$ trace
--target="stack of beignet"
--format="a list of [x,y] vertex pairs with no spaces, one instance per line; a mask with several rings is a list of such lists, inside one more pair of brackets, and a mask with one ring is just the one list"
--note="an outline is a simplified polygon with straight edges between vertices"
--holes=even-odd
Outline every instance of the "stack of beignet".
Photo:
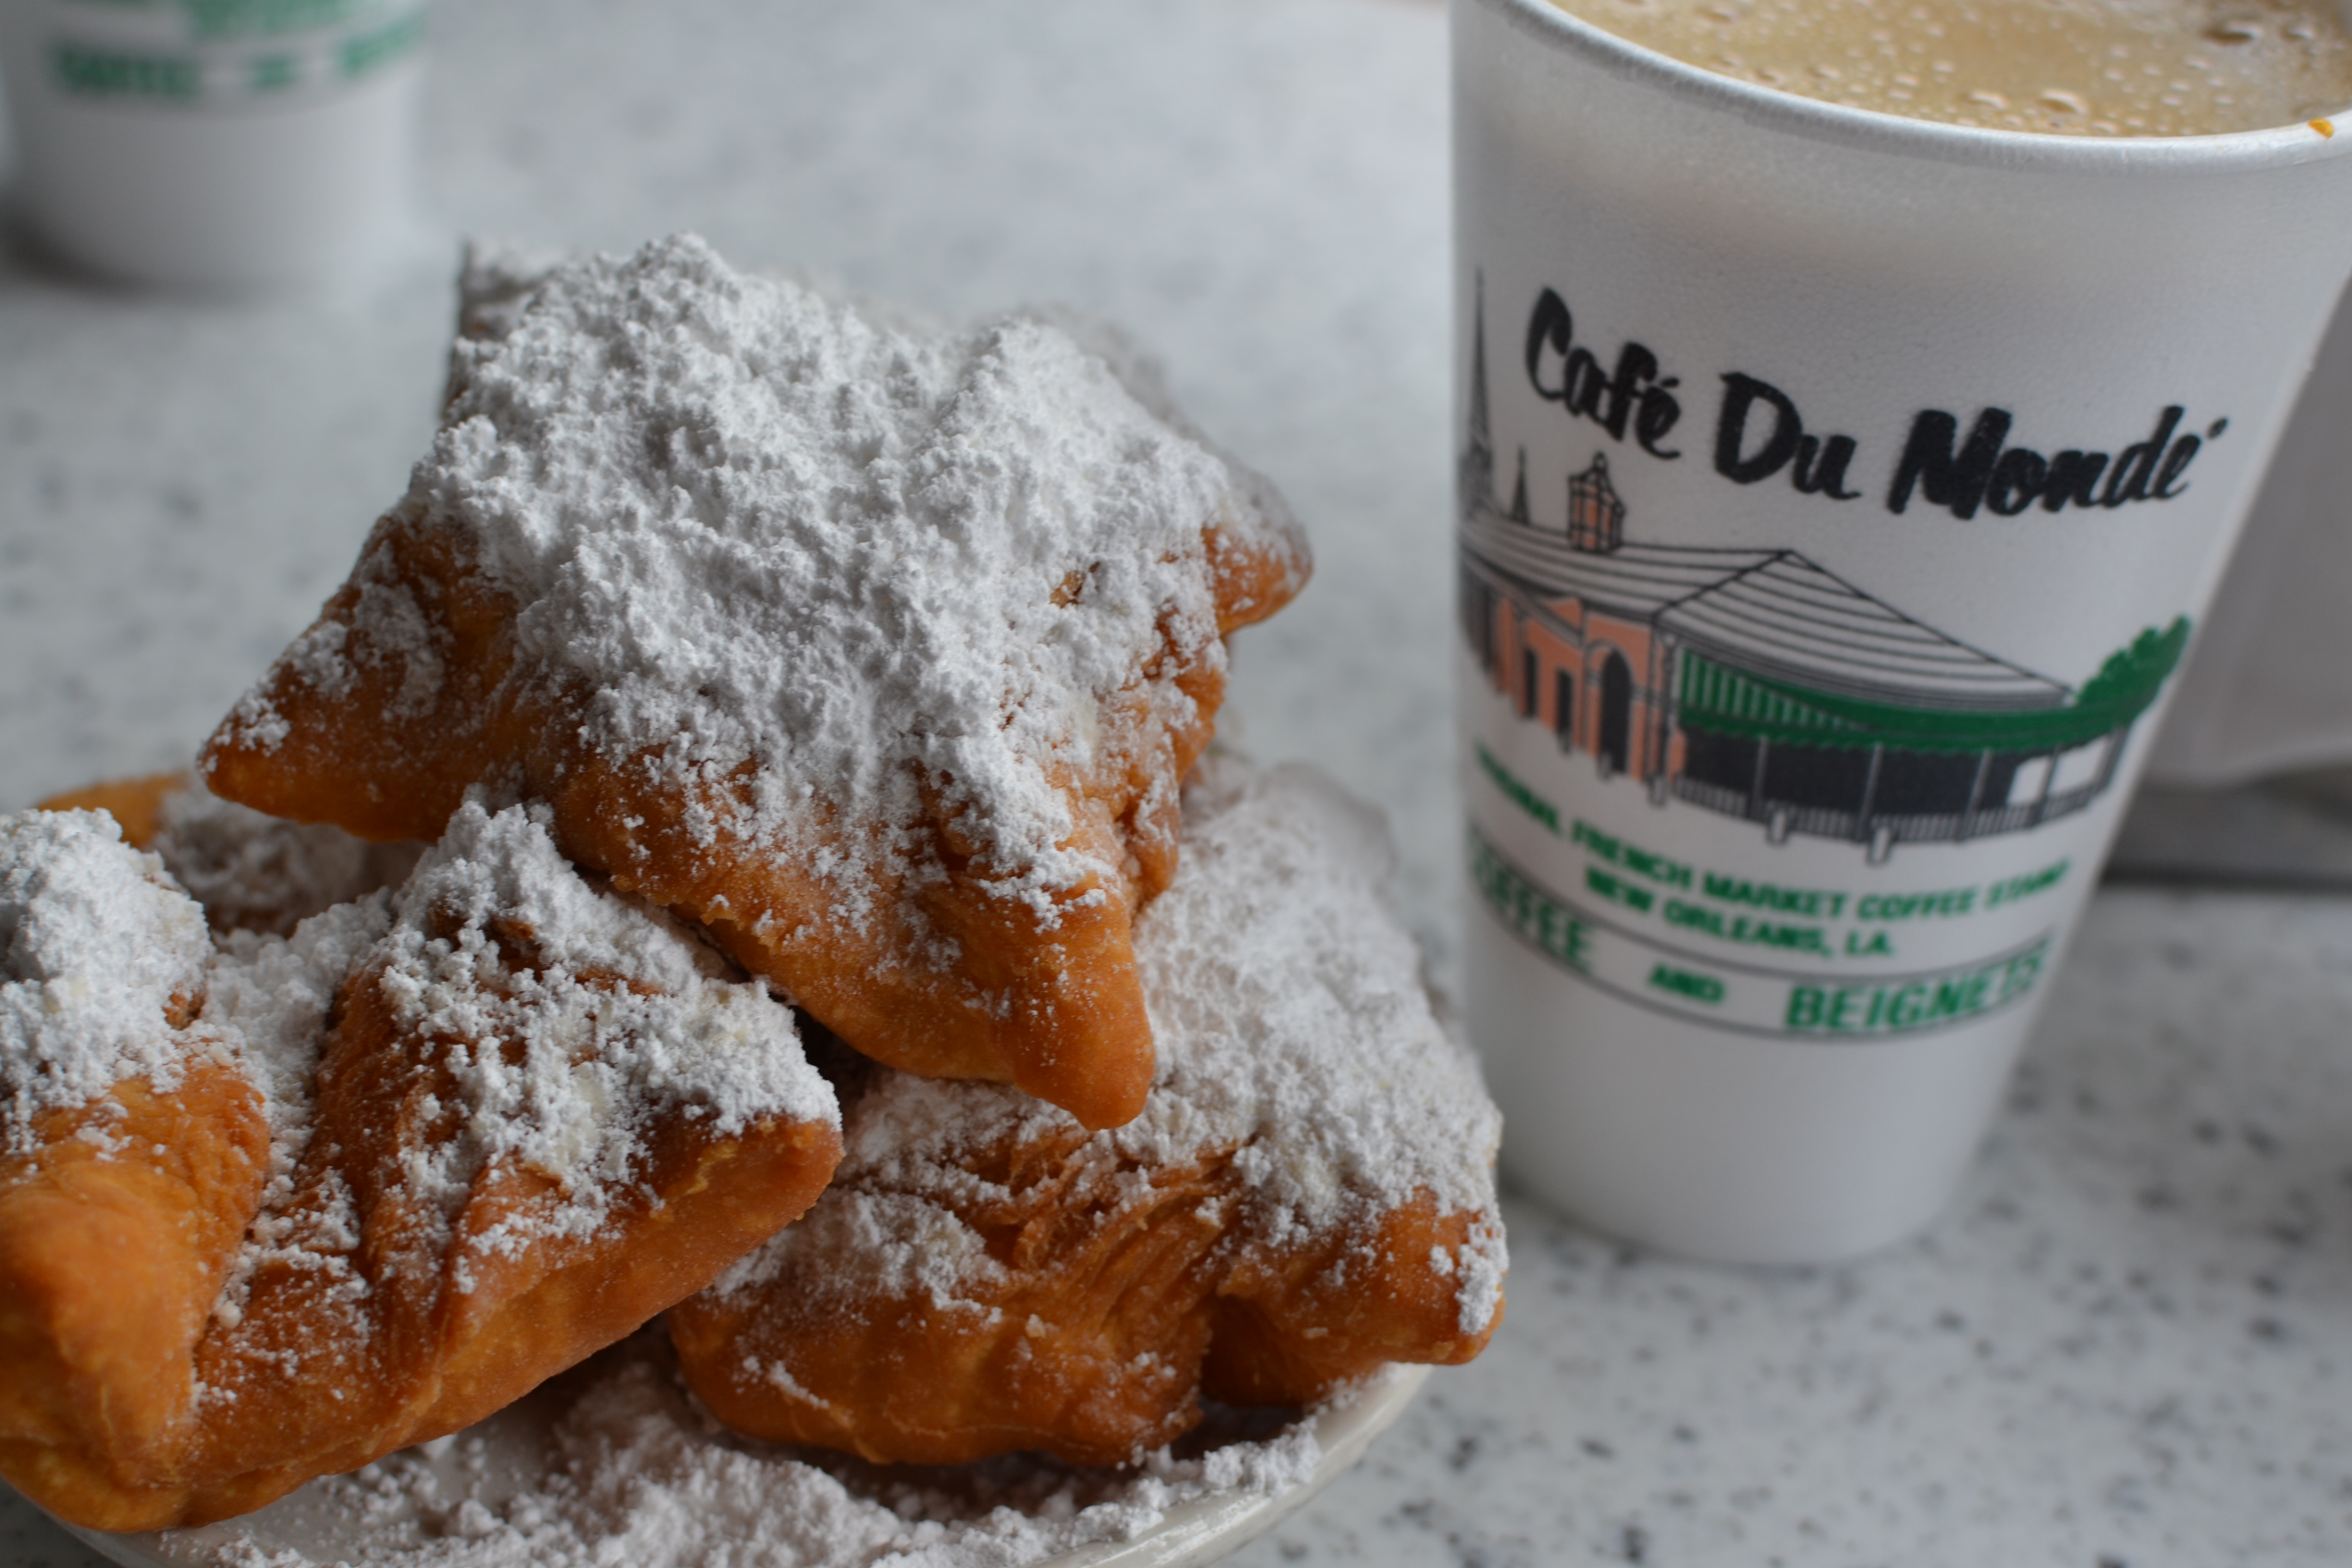
[[[1276,610],[1304,583],[1306,548],[1269,489],[1199,439],[1115,339],[1026,316],[962,335],[887,326],[792,284],[735,273],[690,237],[618,258],[469,266],[444,430],[345,586],[213,737],[201,775],[102,787],[0,822],[0,1474],[67,1519],[116,1530],[215,1519],[474,1420],[667,1309],[688,1378],[719,1416],[754,1435],[933,1462],[1036,1447],[1088,1463],[1128,1460],[1197,1421],[1200,1393],[1237,1404],[1302,1404],[1390,1360],[1466,1361],[1498,1319],[1504,1253],[1489,1171],[1498,1124],[1466,1055],[1436,1023],[1384,888],[1388,853],[1378,824],[1319,778],[1201,759],[1224,685],[1224,634]],[[794,1006],[810,1021],[830,1083],[803,1055]]]

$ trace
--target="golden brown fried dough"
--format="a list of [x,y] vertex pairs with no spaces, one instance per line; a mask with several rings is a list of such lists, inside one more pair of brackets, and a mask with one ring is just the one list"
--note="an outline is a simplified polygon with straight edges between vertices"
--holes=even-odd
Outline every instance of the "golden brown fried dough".
[[170,1479],[184,1455],[195,1414],[190,1364],[267,1177],[270,1141],[259,1095],[236,1066],[197,1056],[189,1061],[167,1095],[140,1079],[122,1081],[101,1102],[38,1117],[21,1148],[0,1159],[0,1475],[58,1515],[94,1528],[131,1529],[172,1521],[181,1495]]
[[56,795],[37,803],[37,809],[56,812],[80,810],[109,812],[119,824],[124,841],[135,848],[151,848],[160,825],[160,815],[163,801],[189,786],[189,774],[174,772],[101,783]]
[[1178,786],[1210,737],[1225,681],[1224,634],[1276,611],[1305,582],[1306,548],[1270,490],[1155,411],[1057,326],[1017,316],[965,335],[891,330],[791,284],[737,274],[689,237],[561,268],[537,281],[486,280],[456,353],[446,426],[402,504],[376,527],[350,581],[214,736],[202,765],[213,791],[266,812],[379,839],[434,837],[469,786],[548,802],[565,853],[694,921],[862,1052],[914,1073],[1015,1083],[1099,1128],[1134,1116],[1151,1080],[1151,1032],[1133,966],[1131,919],[1173,872]]
[[1504,1251],[1490,1170],[1500,1123],[1466,1053],[1433,1018],[1412,942],[1386,902],[1386,842],[1370,815],[1307,769],[1259,773],[1217,759],[1187,794],[1181,870],[1137,923],[1137,949],[1160,1042],[1159,1077],[1142,1116],[1124,1128],[1090,1134],[1067,1116],[990,1085],[927,1082],[878,1069],[845,1080],[845,1162],[810,1215],[669,1315],[687,1379],[719,1418],[755,1436],[850,1449],[874,1459],[948,1463],[1036,1447],[1081,1462],[1118,1462],[1177,1436],[1198,1419],[1197,1393],[1241,1405],[1307,1403],[1391,1360],[1458,1363],[1479,1352],[1499,1319]]

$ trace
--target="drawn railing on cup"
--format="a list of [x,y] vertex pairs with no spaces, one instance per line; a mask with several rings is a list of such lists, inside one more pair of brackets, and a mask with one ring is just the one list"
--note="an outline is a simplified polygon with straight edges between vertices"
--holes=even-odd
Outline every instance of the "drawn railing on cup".
[[2086,808],[2105,788],[2122,748],[2114,747],[2109,763],[2094,781],[2024,803],[1980,808],[1976,811],[1864,815],[1862,811],[1792,805],[1685,775],[1672,778],[1667,784],[1675,797],[1717,813],[1759,823],[1776,842],[1793,835],[1858,843],[1871,847],[1874,859],[1883,859],[1897,843],[1953,843],[2024,829]]

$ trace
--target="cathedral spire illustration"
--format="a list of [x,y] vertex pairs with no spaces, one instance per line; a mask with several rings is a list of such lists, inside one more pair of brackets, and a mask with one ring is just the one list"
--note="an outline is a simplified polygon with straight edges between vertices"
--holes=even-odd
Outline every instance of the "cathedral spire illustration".
[[1473,330],[1473,357],[1470,374],[1467,443],[1461,458],[1458,479],[1460,504],[1465,515],[1479,504],[1493,504],[1495,458],[1492,437],[1484,325],[1483,271],[1477,277]]

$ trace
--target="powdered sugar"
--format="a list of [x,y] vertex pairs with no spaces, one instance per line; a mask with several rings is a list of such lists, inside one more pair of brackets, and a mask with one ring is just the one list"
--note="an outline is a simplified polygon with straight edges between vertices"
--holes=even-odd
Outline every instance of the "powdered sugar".
[[[312,1090],[330,1015],[344,984],[391,929],[390,898],[380,891],[304,920],[289,939],[242,930],[227,933],[214,964],[203,1024],[237,1047],[240,1062],[261,1096],[271,1140],[269,1167],[256,1211],[215,1304],[214,1317],[233,1329],[242,1319],[247,1283],[255,1268],[272,1258],[301,1257],[312,1266],[347,1274],[346,1256],[357,1246],[356,1219],[345,1200],[319,1214],[292,1214],[297,1164],[311,1140]],[[254,898],[274,891],[264,885],[246,889]]]
[[[403,1021],[435,1037],[499,1037],[526,1053],[525,1076],[509,1082],[483,1066],[478,1117],[509,1124],[555,1105],[574,1063],[540,1055],[559,1046],[572,1058],[586,1052],[613,1078],[591,1100],[655,1111],[687,1104],[720,1136],[736,1136],[760,1117],[831,1122],[837,1117],[831,1089],[802,1056],[790,1014],[758,984],[730,979],[727,962],[660,912],[589,885],[553,847],[541,807],[491,812],[469,801],[395,898],[396,933],[382,950],[383,988],[399,996]],[[568,1164],[551,1143],[532,1154],[533,1165],[557,1174]],[[528,952],[522,965],[499,952],[497,938],[511,933]],[[455,925],[455,936],[431,934]]]
[[[1493,1208],[1492,1163],[1501,1125],[1467,1048],[1439,1025],[1420,974],[1420,954],[1388,893],[1395,855],[1379,815],[1303,765],[1259,773],[1225,757],[1203,768],[1188,789],[1184,871],[1138,922],[1137,948],[1159,1038],[1184,1042],[1166,1079],[1173,1100],[1244,1146],[1237,1156],[1256,1203],[1281,1215],[1276,1227],[1320,1228],[1351,1200],[1397,1205],[1425,1190],[1445,1213]],[[1207,1129],[1178,1125],[1161,1136],[1199,1139]]]
[[[1102,706],[1118,695],[1175,722],[1194,716],[1178,673],[1223,664],[1204,531],[1303,563],[1304,549],[1259,486],[1136,400],[1106,364],[1047,322],[1014,315],[959,335],[890,326],[791,282],[737,273],[690,236],[553,269],[481,258],[453,368],[454,399],[431,456],[417,466],[404,510],[458,526],[488,577],[515,597],[519,679],[552,682],[584,701],[583,736],[617,761],[656,752],[658,769],[678,781],[729,779],[751,763],[758,782],[737,829],[798,832],[857,855],[894,853],[931,801],[955,817],[991,887],[1052,917],[1052,896],[1110,871],[1076,848],[1062,786],[1118,750]],[[393,585],[374,584],[353,615],[371,648],[402,652],[419,693],[439,679],[435,645]],[[281,668],[329,693],[351,679],[345,648],[310,639]],[[283,733],[275,711],[250,701],[235,721],[251,740]]]
[[350,1560],[408,1568],[1016,1568],[1093,1543],[1133,1540],[1185,1503],[1212,1496],[1272,1497],[1309,1480],[1323,1452],[1307,1420],[1182,1457],[1162,1449],[1126,1470],[1088,1470],[1024,1455],[946,1470],[871,1466],[841,1457],[747,1442],[712,1426],[680,1387],[649,1337],[609,1352],[572,1394],[550,1391],[436,1455],[414,1450],[346,1477],[317,1483],[281,1524],[270,1516],[168,1536],[174,1556],[251,1568],[296,1568]]
[[[1501,1122],[1465,1047],[1440,1025],[1419,977],[1419,954],[1386,892],[1392,854],[1378,816],[1306,766],[1258,771],[1228,757],[1211,757],[1186,792],[1181,867],[1173,884],[1138,919],[1135,943],[1159,1047],[1159,1073],[1143,1113],[1126,1126],[1092,1135],[1094,1146],[1147,1168],[1182,1165],[1207,1151],[1233,1148],[1253,1232],[1277,1246],[1430,1195],[1442,1212],[1479,1215],[1468,1242],[1441,1272],[1454,1276],[1462,1331],[1483,1332],[1498,1309],[1506,1257],[1491,1174]],[[856,1102],[836,1181],[810,1214],[717,1282],[722,1292],[786,1275],[810,1291],[898,1296],[918,1288],[943,1307],[994,1279],[995,1262],[957,1213],[989,1195],[964,1157],[1074,1128],[1066,1113],[1007,1089],[888,1076]],[[831,1279],[814,1259],[857,1258],[856,1279]]]
[[[215,1314],[235,1326],[245,1279],[268,1256],[315,1251],[329,1267],[351,1243],[320,1232],[320,1212],[289,1217],[297,1166],[311,1137],[312,1089],[331,1012],[356,975],[381,988],[405,1029],[441,1054],[455,1076],[459,1101],[451,1136],[411,1152],[407,1177],[419,1195],[454,1214],[477,1177],[495,1162],[516,1162],[555,1181],[556,1197],[518,1211],[516,1224],[468,1236],[474,1252],[508,1251],[550,1236],[593,1236],[646,1162],[646,1137],[663,1117],[684,1116],[727,1138],[762,1118],[838,1124],[832,1089],[802,1056],[791,1012],[664,915],[589,885],[556,851],[540,816],[467,803],[397,894],[379,891],[304,919],[288,938],[240,929],[211,940],[204,910],[172,883],[156,857],[130,849],[104,813],[27,813],[0,820],[0,930],[8,965],[0,993],[0,1069],[11,1148],[29,1147],[31,1117],[48,1108],[86,1104],[127,1077],[146,1076],[166,1089],[192,1050],[233,1060],[259,1092],[273,1140],[268,1181]],[[253,852],[256,844],[306,831],[198,805],[165,819],[207,823],[227,880],[250,872],[231,902],[286,907],[312,884],[301,857]]]
[[217,931],[240,927],[288,935],[300,921],[405,879],[422,851],[422,845],[372,845],[333,826],[287,822],[216,797],[194,780],[161,800],[152,848],[179,884],[200,902]]
[[[564,252],[508,241],[468,239],[458,279],[458,335],[460,342],[481,342],[503,338],[515,326],[536,289],[568,260]],[[450,396],[458,392],[472,357],[460,352],[452,357]]]
[[212,950],[202,909],[173,882],[157,858],[125,846],[114,819],[103,812],[24,812],[0,817],[0,1144],[13,1152],[30,1147],[33,1120],[46,1111],[82,1107],[127,1078],[148,1077],[159,1089],[170,1089],[188,1045],[177,1037],[167,1015],[201,1005]]
[[1480,1216],[1455,1257],[1459,1282],[1456,1295],[1463,1331],[1474,1334],[1485,1332],[1495,1324],[1502,1308],[1504,1284],[1508,1268],[1507,1237],[1498,1214],[1491,1211]]
[[436,1043],[458,1092],[452,1136],[411,1155],[406,1176],[412,1194],[457,1205],[492,1163],[509,1162],[555,1180],[561,1199],[525,1210],[515,1224],[467,1236],[467,1252],[509,1252],[550,1236],[592,1237],[603,1228],[613,1199],[641,1173],[646,1136],[657,1118],[682,1113],[720,1137],[739,1135],[761,1117],[833,1124],[838,1118],[831,1089],[802,1056],[791,1014],[756,984],[724,979],[724,962],[659,914],[589,886],[555,849],[541,813],[511,807],[494,815],[469,800],[393,901],[394,927],[370,955],[370,973],[405,1031]]

